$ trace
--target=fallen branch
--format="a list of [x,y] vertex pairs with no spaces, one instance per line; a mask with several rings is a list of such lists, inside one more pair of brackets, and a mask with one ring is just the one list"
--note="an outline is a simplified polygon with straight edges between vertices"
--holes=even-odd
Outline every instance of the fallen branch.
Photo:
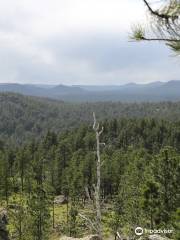
[[[91,226],[91,230],[92,229],[96,232],[97,232],[97,228],[95,227],[95,223],[94,223],[87,217],[82,214],[79,213],[78,215],[84,220],[88,223],[86,224],[88,228],[89,227]],[[89,222],[89,226],[88,224]]]

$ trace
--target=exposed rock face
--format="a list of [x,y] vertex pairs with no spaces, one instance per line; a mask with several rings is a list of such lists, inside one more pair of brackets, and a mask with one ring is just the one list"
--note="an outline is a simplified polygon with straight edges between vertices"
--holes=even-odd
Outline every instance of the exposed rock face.
[[64,237],[60,238],[60,240],[100,240],[99,236],[97,235],[91,235],[87,236],[83,238],[78,238]]
[[63,195],[58,195],[60,196],[56,196],[54,200],[54,203],[57,204],[66,204],[68,202],[66,197]]
[[150,235],[148,236],[148,240],[167,240],[170,238],[163,237],[157,234],[153,234],[155,235]]
[[7,211],[4,209],[0,209],[0,240],[6,240],[10,239],[8,237],[8,233],[6,229],[6,226],[8,222],[7,219]]

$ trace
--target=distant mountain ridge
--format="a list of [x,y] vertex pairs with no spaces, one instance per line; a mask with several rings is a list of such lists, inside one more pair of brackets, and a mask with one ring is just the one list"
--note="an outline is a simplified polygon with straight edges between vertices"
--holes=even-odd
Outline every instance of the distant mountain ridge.
[[130,102],[137,102],[148,101],[152,102],[159,101],[176,101],[180,100],[180,80],[173,80],[168,82],[154,82],[146,84],[142,84],[130,83],[123,85],[116,85],[107,86],[75,85],[69,86],[60,84],[60,85],[44,85],[9,83],[0,83],[0,92],[8,92],[19,93],[25,95],[33,96],[44,97],[66,101],[73,102],[87,102],[106,101],[110,101],[117,102],[115,101]]

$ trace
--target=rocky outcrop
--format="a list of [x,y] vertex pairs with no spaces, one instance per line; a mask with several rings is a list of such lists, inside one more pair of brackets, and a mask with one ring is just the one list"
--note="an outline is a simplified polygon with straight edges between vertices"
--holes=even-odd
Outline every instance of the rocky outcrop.
[[60,196],[56,196],[54,200],[54,203],[57,204],[66,204],[68,202],[66,197],[63,195],[58,195]]
[[162,235],[156,234],[150,234],[152,235],[148,235],[143,237],[143,236],[138,239],[140,240],[172,240],[172,239],[165,237],[160,236]]
[[60,238],[60,240],[100,240],[99,236],[97,235],[91,235],[87,236],[83,238],[79,238],[65,237]]
[[149,235],[147,239],[150,240],[171,240],[169,238],[163,237],[157,234],[153,234],[155,235]]
[[6,228],[7,222],[8,224],[7,215],[7,211],[4,209],[0,209],[0,240],[6,240],[10,239],[8,237],[8,233]]

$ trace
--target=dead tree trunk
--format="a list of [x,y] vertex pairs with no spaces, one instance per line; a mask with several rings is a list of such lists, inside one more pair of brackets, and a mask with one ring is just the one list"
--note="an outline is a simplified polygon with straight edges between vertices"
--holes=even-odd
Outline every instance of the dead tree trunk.
[[[95,206],[94,206],[96,213],[96,220],[95,222],[90,220],[90,219],[82,214],[79,213],[79,216],[86,221],[88,227],[89,227],[97,233],[99,238],[100,239],[102,240],[102,232],[101,213],[101,168],[102,164],[100,156],[100,146],[105,144],[100,142],[100,135],[101,135],[103,131],[103,126],[100,131],[99,123],[97,123],[95,113],[93,113],[94,122],[93,125],[93,130],[95,131],[96,137],[96,150],[97,160],[96,169],[97,179],[96,184],[92,187],[94,187],[94,192]],[[89,199],[90,200],[91,200],[90,195],[88,191],[88,189],[86,186],[85,191],[88,193],[86,193]]]
[[101,192],[101,165],[100,148],[100,135],[101,135],[103,131],[103,126],[101,130],[99,130],[99,125],[96,121],[96,117],[94,112],[93,114],[94,120],[93,128],[95,132],[96,136],[96,147],[97,163],[96,168],[97,166],[96,172],[97,170],[97,179],[96,186],[94,186],[95,196],[96,211],[97,233],[99,236],[101,240],[102,238],[102,232],[101,215],[101,196],[100,198]]

